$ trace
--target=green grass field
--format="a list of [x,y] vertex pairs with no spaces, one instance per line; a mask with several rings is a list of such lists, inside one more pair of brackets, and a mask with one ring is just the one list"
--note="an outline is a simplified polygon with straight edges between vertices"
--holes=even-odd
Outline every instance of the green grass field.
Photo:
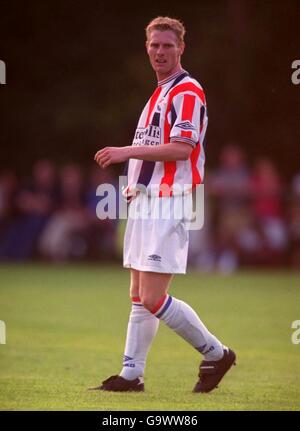
[[238,363],[227,375],[218,389],[208,395],[194,394],[191,391],[196,381],[200,355],[162,323],[149,355],[145,378],[146,393],[140,394],[127,394],[88,392],[87,387],[100,383],[103,379],[120,371],[130,303],[127,296],[129,275],[128,271],[114,266],[99,267],[78,265],[65,266],[3,265],[0,269],[0,320],[5,321],[7,330],[6,345],[0,345],[0,410],[245,410],[300,410],[300,344],[295,345],[291,343],[292,321],[300,319],[300,274],[285,272],[240,272],[233,276],[205,275],[193,273],[175,278],[171,291],[174,296],[186,301],[196,310],[212,332],[237,352]]

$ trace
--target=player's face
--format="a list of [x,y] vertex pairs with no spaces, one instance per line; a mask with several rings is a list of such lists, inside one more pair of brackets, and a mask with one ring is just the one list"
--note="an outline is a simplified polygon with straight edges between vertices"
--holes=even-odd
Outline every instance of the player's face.
[[161,80],[166,78],[177,72],[181,67],[180,62],[180,58],[183,52],[184,48],[184,43],[180,44],[174,32],[170,30],[162,31],[157,30],[153,30],[150,34],[149,38],[146,43],[147,52],[149,56],[150,62],[157,75],[158,79]]

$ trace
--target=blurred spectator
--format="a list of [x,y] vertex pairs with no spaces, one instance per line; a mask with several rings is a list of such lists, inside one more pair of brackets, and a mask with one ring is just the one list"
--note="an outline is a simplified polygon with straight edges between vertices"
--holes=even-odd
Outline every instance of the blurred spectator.
[[[90,240],[90,253],[91,257],[98,257],[109,259],[116,258],[117,248],[118,209],[119,196],[118,181],[109,168],[103,170],[96,166],[91,169],[88,184],[87,194],[86,197],[87,207],[90,217],[90,223],[88,233]],[[96,208],[101,199],[106,198],[108,194],[106,193],[102,196],[98,196],[96,193],[98,186],[102,184],[109,184],[114,186],[115,196],[110,197],[109,203],[116,211],[116,219],[111,219],[99,220],[96,215]]]
[[17,190],[18,184],[16,176],[13,172],[9,171],[4,171],[0,176],[0,229],[3,224],[13,218],[16,212],[15,203],[15,197]]
[[230,210],[243,209],[248,200],[249,190],[249,183],[250,177],[249,168],[245,160],[244,152],[237,145],[231,144],[224,147],[220,156],[220,167],[211,173],[207,179],[210,194],[219,198],[218,204],[221,209],[225,211]]
[[289,230],[291,245],[291,263],[293,267],[300,269],[300,173],[294,176],[291,187],[291,199],[289,209]]
[[59,195],[59,205],[57,210],[52,216],[42,234],[39,241],[39,250],[42,256],[49,258],[52,260],[63,261],[73,258],[82,258],[87,252],[86,229],[87,229],[86,216],[86,210],[84,206],[84,185],[82,172],[77,164],[68,164],[61,168],[59,178],[60,182]]
[[206,190],[214,199],[214,216],[216,225],[214,241],[218,269],[225,273],[234,271],[238,265],[238,254],[240,238],[248,228],[251,221],[251,215],[249,211],[250,179],[249,169],[246,163],[243,151],[237,145],[231,144],[224,147],[220,157],[220,166],[207,177],[206,184]]
[[4,171],[0,176],[0,257],[4,258],[8,250],[9,250],[11,241],[8,233],[11,229],[11,227],[15,222],[17,215],[17,211],[15,203],[15,199],[18,185],[16,176],[13,172],[9,171]]
[[288,236],[284,215],[284,185],[274,165],[269,159],[261,158],[256,162],[252,179],[252,202],[254,215],[257,223],[257,227],[262,241],[261,258],[267,262],[264,263],[277,263],[281,258],[287,246]]
[[16,194],[15,201],[15,206],[18,211],[18,214],[7,227],[1,242],[0,251],[0,258],[18,260],[25,260],[34,255],[36,251],[37,240],[56,204],[56,178],[55,169],[53,163],[48,160],[38,160],[33,168],[33,176],[21,190]]
[[108,169],[104,171],[96,166],[92,168],[88,178],[88,184],[87,186],[80,167],[74,164],[70,164],[63,167],[60,172],[60,193],[59,206],[57,210],[52,216],[49,222],[41,235],[39,243],[39,251],[43,257],[56,261],[65,261],[75,259],[83,259],[87,258],[94,259],[111,259],[116,257],[116,249],[117,229],[116,220],[99,220],[96,215],[96,207],[101,197],[96,196],[96,190],[99,185],[105,183],[113,184],[116,181]]
[[189,243],[188,262],[189,266],[198,270],[205,272],[209,272],[213,270],[215,265],[215,256],[213,243],[212,238],[212,232],[213,230],[211,214],[210,201],[209,197],[206,192],[204,195],[204,224],[201,230],[191,230],[189,233]]

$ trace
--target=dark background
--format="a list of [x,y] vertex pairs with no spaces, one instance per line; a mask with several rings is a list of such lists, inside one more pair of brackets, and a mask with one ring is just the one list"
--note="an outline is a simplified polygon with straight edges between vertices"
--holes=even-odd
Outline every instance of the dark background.
[[0,169],[13,169],[20,175],[29,173],[35,160],[48,157],[59,164],[71,161],[79,162],[84,166],[90,166],[96,149],[108,145],[129,145],[141,110],[156,85],[155,76],[149,65],[144,47],[145,39],[144,28],[151,19],[159,15],[168,15],[182,20],[187,27],[186,50],[181,63],[204,87],[208,102],[209,124],[206,143],[208,168],[216,165],[221,148],[232,140],[243,147],[250,160],[262,155],[270,157],[288,180],[299,169],[300,119],[300,86],[291,84],[292,61],[300,58],[299,30],[300,14],[300,1],[254,0],[214,0],[123,3],[100,1],[65,1],[0,1],[0,59],[6,62],[8,84],[0,86],[0,140],[1,144]]

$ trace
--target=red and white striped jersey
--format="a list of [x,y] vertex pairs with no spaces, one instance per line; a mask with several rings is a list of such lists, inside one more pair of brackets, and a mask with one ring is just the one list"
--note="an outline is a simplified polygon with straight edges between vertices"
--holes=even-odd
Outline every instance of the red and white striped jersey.
[[165,196],[165,189],[172,189],[171,194],[186,193],[203,181],[205,157],[203,144],[208,122],[205,96],[201,85],[185,71],[181,70],[174,75],[160,82],[145,107],[140,117],[132,145],[141,146],[166,145],[173,141],[191,144],[193,149],[189,160],[179,161],[146,161],[135,159],[130,159],[128,165],[128,185],[123,191],[123,195],[129,197],[135,194],[137,190],[146,191],[148,195]]

